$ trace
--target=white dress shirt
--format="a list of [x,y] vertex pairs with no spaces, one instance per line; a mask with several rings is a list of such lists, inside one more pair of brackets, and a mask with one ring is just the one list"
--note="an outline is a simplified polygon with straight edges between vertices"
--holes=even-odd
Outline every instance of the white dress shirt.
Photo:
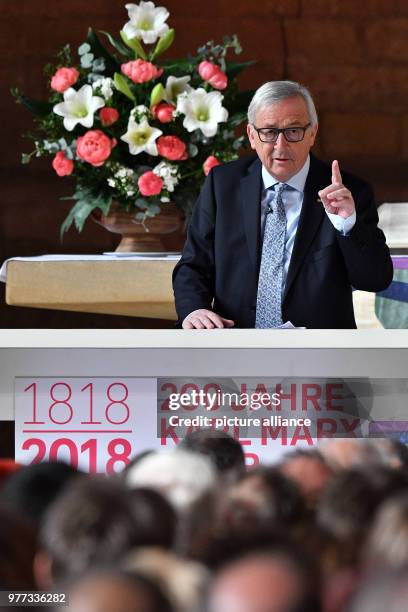
[[[283,290],[285,285],[297,230],[304,196],[304,189],[310,166],[310,156],[308,156],[304,165],[298,173],[284,183],[292,188],[283,190],[282,198],[286,215],[286,231],[284,257],[283,282]],[[265,220],[265,214],[267,199],[267,190],[279,182],[262,166],[263,191],[261,202],[261,233],[262,237]],[[338,215],[329,213],[325,211],[334,227],[344,235],[348,235],[351,230],[354,226],[356,221],[356,213],[345,219]]]

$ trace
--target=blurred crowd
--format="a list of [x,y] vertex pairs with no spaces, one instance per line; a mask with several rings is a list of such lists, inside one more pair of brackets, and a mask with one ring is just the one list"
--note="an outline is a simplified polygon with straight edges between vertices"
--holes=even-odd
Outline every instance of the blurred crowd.
[[135,459],[121,472],[110,477],[84,474],[63,463],[44,463],[22,467],[11,461],[0,461],[0,591],[39,591],[67,593],[69,606],[54,609],[87,612],[402,612],[408,611],[408,448],[392,439],[331,439],[315,447],[290,451],[276,464],[246,469],[243,449],[237,441],[220,431],[202,430],[188,435],[175,450],[147,451]]

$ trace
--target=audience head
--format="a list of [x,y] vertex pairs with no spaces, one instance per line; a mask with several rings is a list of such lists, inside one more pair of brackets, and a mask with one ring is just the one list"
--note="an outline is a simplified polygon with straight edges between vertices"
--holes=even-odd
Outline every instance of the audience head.
[[371,525],[377,510],[385,499],[403,490],[407,485],[407,479],[404,474],[393,469],[377,466],[375,470],[370,468],[366,469],[351,469],[338,472],[328,484],[323,492],[317,512],[318,523],[339,539],[343,545],[343,549],[351,554],[350,560],[355,560],[360,553],[362,544]]
[[297,485],[285,476],[275,467],[258,467],[250,471],[243,476],[227,490],[223,504],[222,519],[232,526],[238,528],[249,521],[254,521],[260,524],[279,527],[283,525],[293,525],[303,518],[305,507],[301,493]]
[[21,517],[4,509],[0,509],[0,590],[33,590],[35,585],[33,573],[33,564],[36,547],[35,533],[31,526],[23,521]]
[[339,438],[322,441],[319,445],[319,450],[330,467],[335,470],[352,468],[353,467],[367,467],[370,465],[382,465],[390,467],[395,467],[393,463],[396,457],[396,454],[388,440],[378,439],[346,438]]
[[121,572],[111,569],[88,574],[79,578],[67,588],[69,604],[66,609],[76,612],[173,612],[171,605],[157,584],[142,574]]
[[408,566],[389,573],[382,571],[378,574],[372,576],[369,581],[362,586],[351,607],[349,612],[406,612],[408,599]]
[[45,462],[22,467],[8,478],[0,492],[0,503],[11,511],[20,514],[25,520],[30,521],[37,529],[41,524],[44,515],[48,508],[63,490],[66,485],[80,474],[76,469],[62,462]]
[[309,509],[314,509],[326,484],[333,475],[333,471],[318,450],[297,450],[291,453],[287,453],[280,464],[279,468],[282,473],[297,484],[304,498]]
[[[115,564],[127,554],[134,547],[148,544],[149,533],[157,544],[154,532],[154,502],[145,495],[129,491],[119,479],[90,477],[81,477],[69,485],[56,501],[47,514],[41,534],[41,544],[50,561],[51,567],[50,572],[54,581],[80,574],[90,568]],[[141,510],[137,508],[138,500],[143,505]],[[161,516],[159,511],[155,517]]]
[[198,612],[205,588],[209,578],[209,571],[201,564],[188,559],[181,559],[173,553],[159,548],[149,547],[132,552],[124,562],[124,567],[128,572],[138,571],[149,577],[160,585],[177,612]]
[[390,568],[397,568],[408,565],[408,491],[398,496],[393,497],[385,501],[378,512],[369,534],[365,554],[366,563],[370,566],[383,566]]
[[180,443],[178,447],[180,449],[207,456],[220,476],[233,480],[245,472],[245,459],[243,450],[240,443],[227,433],[218,429],[205,428],[207,429],[196,430],[187,435]]
[[179,450],[151,453],[135,465],[127,472],[126,481],[129,487],[146,487],[155,489],[162,493],[179,512],[186,512],[197,499],[217,484],[216,473],[208,458],[191,452]]
[[206,612],[316,612],[320,611],[319,596],[319,587],[316,578],[310,568],[301,558],[298,553],[288,548],[254,551],[226,565],[217,572],[208,591],[206,606]]

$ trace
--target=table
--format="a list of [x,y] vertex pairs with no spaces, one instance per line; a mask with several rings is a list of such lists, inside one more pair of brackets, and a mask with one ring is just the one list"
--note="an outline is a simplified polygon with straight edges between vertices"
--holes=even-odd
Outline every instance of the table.
[[11,259],[1,269],[0,279],[6,282],[6,301],[8,305],[83,312],[176,320],[171,280],[172,271],[179,256],[158,257],[74,256],[61,256]]

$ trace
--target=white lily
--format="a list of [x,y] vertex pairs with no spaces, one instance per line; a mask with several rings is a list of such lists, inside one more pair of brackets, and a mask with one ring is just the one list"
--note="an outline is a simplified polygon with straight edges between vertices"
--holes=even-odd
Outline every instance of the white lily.
[[190,80],[191,76],[179,77],[179,78],[170,75],[167,79],[165,88],[164,97],[165,100],[170,103],[175,102],[180,94],[187,92],[193,91],[193,88],[188,84]]
[[186,93],[182,94],[178,97],[177,106],[177,111],[185,115],[183,126],[190,132],[200,128],[205,137],[211,137],[216,134],[218,127],[218,123],[225,122],[228,117],[228,111],[222,105],[223,95],[219,92],[212,91],[208,93],[202,88]]
[[129,150],[130,154],[135,155],[144,152],[154,156],[158,155],[157,147],[155,142],[159,136],[163,133],[162,131],[149,125],[147,119],[143,118],[141,122],[138,124],[132,114],[129,119],[127,132],[121,137],[121,140],[127,142],[129,146]]
[[152,1],[147,2],[141,1],[139,5],[133,4],[126,4],[125,6],[128,11],[129,20],[122,29],[128,39],[138,38],[142,38],[143,42],[147,44],[155,43],[157,39],[161,37],[169,28],[165,22],[170,14],[165,7],[156,7]]
[[93,96],[92,85],[83,85],[78,92],[73,88],[67,89],[64,93],[64,102],[56,104],[53,108],[53,112],[58,115],[64,117],[64,126],[67,131],[72,131],[78,123],[88,128],[93,127],[94,116],[94,112],[105,105],[105,100],[98,96]]

